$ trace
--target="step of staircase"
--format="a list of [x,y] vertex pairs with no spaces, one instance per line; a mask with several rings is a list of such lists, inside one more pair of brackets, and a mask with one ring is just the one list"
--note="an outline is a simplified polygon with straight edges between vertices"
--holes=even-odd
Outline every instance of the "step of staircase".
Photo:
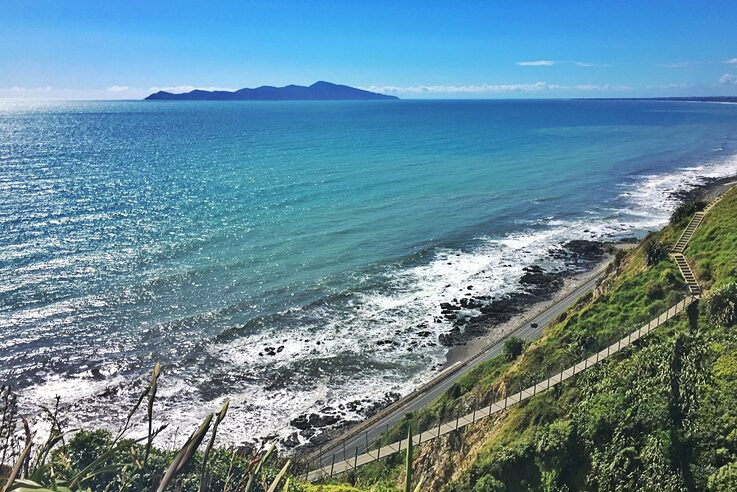
[[689,241],[700,224],[705,216],[705,212],[701,211],[695,213],[689,222],[687,226],[671,251],[678,253],[682,253],[685,249]]
[[701,295],[701,289],[691,268],[683,253],[673,252],[672,256],[678,267],[681,274],[685,280],[690,293],[694,295]]

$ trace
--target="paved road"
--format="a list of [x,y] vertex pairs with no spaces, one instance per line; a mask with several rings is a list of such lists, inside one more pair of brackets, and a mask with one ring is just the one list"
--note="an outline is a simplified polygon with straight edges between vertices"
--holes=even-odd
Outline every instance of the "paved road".
[[[329,442],[310,456],[314,461],[311,468],[330,465],[333,460],[336,462],[353,457],[358,447],[358,453],[366,452],[366,444],[373,445],[378,437],[403,418],[406,413],[418,410],[438,398],[469,370],[501,353],[505,340],[501,340],[461,363],[457,363],[439,374],[430,382],[373,417],[347,430],[344,434]],[[578,299],[592,290],[598,281],[604,274],[606,268],[601,268],[597,273],[577,287],[570,293],[551,305],[535,318],[530,319],[508,335],[531,340],[538,338],[549,323],[558,317]]]

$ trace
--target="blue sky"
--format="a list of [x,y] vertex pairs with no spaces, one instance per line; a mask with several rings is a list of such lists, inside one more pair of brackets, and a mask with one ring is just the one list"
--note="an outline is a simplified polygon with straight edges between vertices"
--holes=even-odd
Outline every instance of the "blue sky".
[[549,1],[545,2],[441,1],[222,1],[76,1],[0,0],[0,97],[138,99],[159,88],[182,91],[195,87],[233,89],[263,85],[308,84],[322,80],[379,90],[403,97],[433,97],[516,98],[681,95],[737,95],[737,1]]

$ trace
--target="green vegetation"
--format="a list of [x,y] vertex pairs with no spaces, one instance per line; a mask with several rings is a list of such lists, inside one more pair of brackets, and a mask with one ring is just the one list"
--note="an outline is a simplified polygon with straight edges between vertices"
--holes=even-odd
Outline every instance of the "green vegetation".
[[[274,449],[273,445],[261,456],[244,456],[232,451],[214,448],[218,426],[227,413],[230,404],[226,401],[217,415],[208,415],[178,452],[160,450],[153,446],[154,439],[166,426],[154,428],[154,406],[161,367],[157,364],[152,373],[150,383],[129,412],[122,428],[115,436],[104,430],[72,432],[63,430],[58,413],[58,403],[53,411],[46,410],[51,426],[48,438],[40,445],[35,444],[27,422],[18,415],[13,395],[8,388],[3,388],[1,403],[0,440],[2,447],[2,465],[0,482],[3,491],[28,492],[118,491],[167,490],[202,492],[210,490],[253,492],[259,491],[274,492],[284,483],[284,490],[290,490],[290,479],[284,480],[290,465],[288,460],[277,474],[265,466]],[[146,437],[136,439],[124,438],[145,399],[147,403],[144,421],[148,429]],[[210,438],[204,452],[197,451],[209,431]],[[22,437],[16,436],[20,421],[25,431]],[[4,466],[15,457],[13,467]]]
[[505,359],[509,362],[511,362],[518,358],[523,352],[525,347],[525,341],[521,338],[514,336],[510,336],[505,342],[503,348],[503,355]]
[[731,282],[715,292],[707,298],[706,311],[709,322],[715,325],[725,328],[729,328],[737,324],[737,283]]
[[668,253],[667,248],[662,242],[654,240],[654,238],[649,238],[648,240],[644,241],[643,246],[644,253],[647,265],[651,266],[655,265],[667,257]]
[[683,222],[687,219],[690,220],[694,213],[702,210],[706,207],[707,203],[702,201],[688,201],[679,205],[673,212],[670,219],[670,225],[677,225]]

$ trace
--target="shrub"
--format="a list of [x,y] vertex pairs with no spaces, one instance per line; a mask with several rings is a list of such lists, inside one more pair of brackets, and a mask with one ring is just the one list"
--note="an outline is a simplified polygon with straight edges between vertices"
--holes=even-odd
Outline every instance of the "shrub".
[[507,490],[506,486],[492,475],[488,474],[481,477],[476,483],[473,488],[473,492],[501,492]]
[[733,326],[737,323],[737,282],[730,282],[707,298],[706,303],[706,313],[709,320],[712,324],[725,328]]
[[513,336],[505,341],[503,349],[504,358],[508,361],[512,361],[519,357],[524,350],[525,346],[525,341],[519,337]]
[[665,270],[660,277],[660,281],[663,287],[667,290],[674,290],[678,288],[682,281],[680,277],[675,274],[672,270]]
[[665,245],[661,242],[654,240],[650,240],[645,242],[644,247],[644,251],[647,265],[652,266],[658,263],[663,259],[667,257],[667,249]]
[[664,296],[664,292],[662,288],[659,284],[652,283],[647,285],[646,290],[647,297],[652,300],[657,299],[662,299]]
[[618,271],[627,255],[627,251],[623,250],[619,249],[621,250],[617,250],[614,256],[613,266],[614,270]]
[[690,202],[685,202],[676,207],[671,216],[670,221],[671,225],[675,225],[680,223],[687,218],[689,218],[695,213],[702,210],[706,207],[706,203],[702,201],[688,201]]
[[737,490],[737,462],[732,462],[720,468],[712,475],[708,479],[708,484],[709,490],[716,492],[724,492]]

